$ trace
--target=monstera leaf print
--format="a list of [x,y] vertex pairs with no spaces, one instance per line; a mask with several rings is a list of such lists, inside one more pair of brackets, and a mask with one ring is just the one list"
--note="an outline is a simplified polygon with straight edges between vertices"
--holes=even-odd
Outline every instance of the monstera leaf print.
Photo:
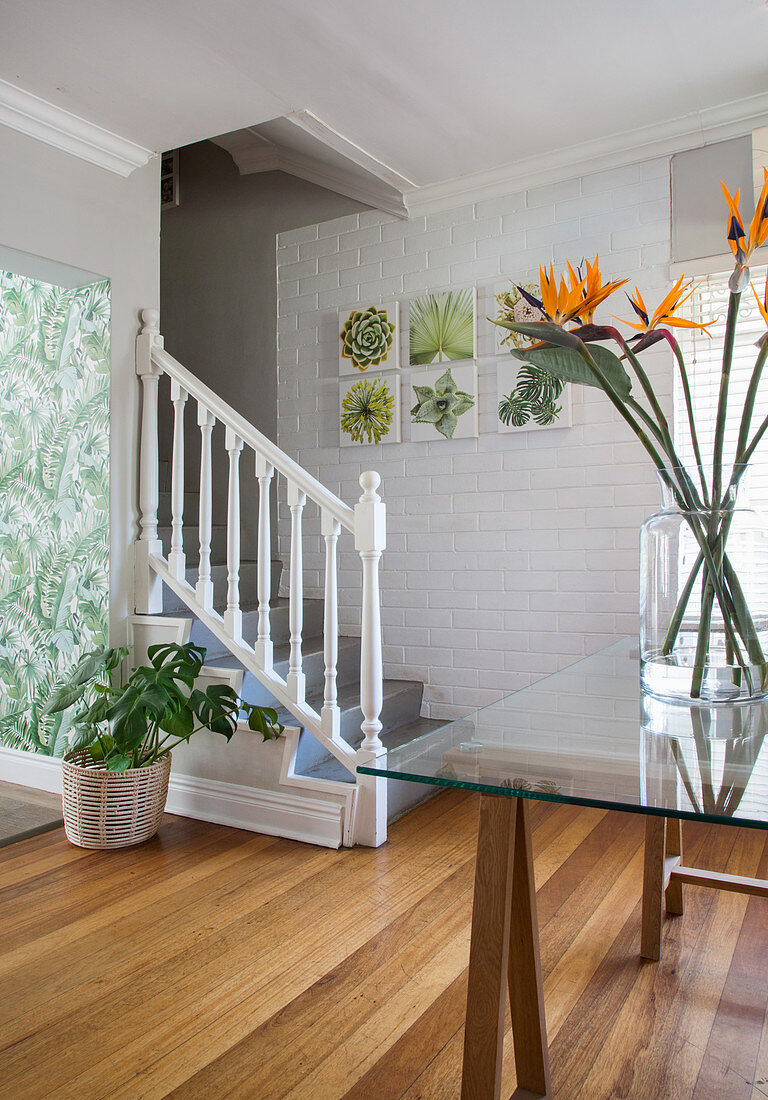
[[42,705],[56,684],[84,653],[107,642],[109,543],[109,360],[110,289],[107,281],[76,289],[56,287],[0,271],[0,744],[60,756],[68,749],[69,718],[40,715]]

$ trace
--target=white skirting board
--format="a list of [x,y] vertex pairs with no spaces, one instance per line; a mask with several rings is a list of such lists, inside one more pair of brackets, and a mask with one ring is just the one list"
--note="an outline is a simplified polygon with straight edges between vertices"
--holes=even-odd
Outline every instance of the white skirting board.
[[335,802],[303,797],[291,792],[271,791],[241,786],[236,784],[184,775],[172,775],[166,808],[169,813],[333,848],[340,848],[342,841],[343,806]]
[[[293,792],[270,791],[240,786],[236,784],[182,775],[171,775],[166,812],[219,824],[311,843],[332,848],[340,848],[342,841],[343,811],[339,802],[305,797]],[[0,779],[51,793],[61,793],[61,769],[60,760],[38,754],[0,747]]]

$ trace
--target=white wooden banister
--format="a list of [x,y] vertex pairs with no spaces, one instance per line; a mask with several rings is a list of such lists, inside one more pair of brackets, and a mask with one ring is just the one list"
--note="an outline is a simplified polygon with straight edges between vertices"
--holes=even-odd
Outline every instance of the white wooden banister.
[[199,403],[197,420],[201,436],[200,484],[199,509],[199,560],[196,593],[198,599],[205,610],[210,611],[213,607],[213,589],[210,558],[212,526],[212,432],[216,417],[203,405]]
[[257,563],[258,629],[255,652],[265,671],[271,671],[273,666],[273,647],[270,631],[271,569],[272,548],[271,542],[270,491],[274,468],[263,456],[257,453],[256,458],[255,471],[259,486],[258,554]]
[[303,702],[305,697],[305,678],[302,667],[303,591],[303,564],[302,515],[306,500],[306,493],[289,481],[288,486],[288,503],[291,515],[291,532],[289,594],[290,654],[287,684],[292,698],[297,702]]
[[244,443],[231,428],[227,427],[225,444],[229,459],[227,533],[227,606],[224,618],[225,628],[234,640],[242,641],[242,613],[240,607],[239,584],[240,558],[240,498],[239,459]]
[[184,468],[184,412],[188,393],[173,379],[171,385],[171,398],[174,408],[171,502],[172,523],[171,547],[168,560],[170,568],[178,579],[186,579],[186,561],[183,546]]
[[[293,781],[327,785],[346,804],[345,841],[379,846],[386,838],[386,780],[356,774],[357,765],[382,758],[386,752],[380,736],[383,687],[381,624],[378,571],[385,540],[385,506],[378,493],[380,475],[370,471],[360,475],[362,494],[354,509],[345,504],[164,350],[157,310],[144,310],[137,345],[137,371],[142,383],[141,462],[139,484],[140,534],[135,543],[135,608],[141,615],[161,612],[163,582],[271,693],[352,775],[355,785],[292,775],[293,762],[286,768]],[[339,540],[343,530],[351,532],[363,565],[360,691],[362,745],[356,750],[341,736],[341,713],[338,701],[338,610]],[[304,600],[303,515],[308,500],[320,509],[320,533],[325,549],[323,624],[323,698],[318,712],[307,700],[302,648]],[[285,477],[291,526],[288,611],[290,646],[285,679],[275,670],[270,621],[272,587],[271,496],[276,473]],[[241,455],[245,446],[254,452],[258,488],[257,571],[258,625],[253,645],[244,639],[240,589],[241,547]],[[188,583],[184,545],[184,419],[187,400],[195,401],[200,436],[199,561],[195,585]],[[211,556],[213,524],[213,426],[218,422],[223,425],[228,462],[226,546],[226,604],[218,590],[215,605]],[[159,375],[169,375],[173,408],[173,435],[171,477],[171,539],[167,560],[158,533],[159,477],[158,418]],[[295,760],[298,732],[289,743]]]

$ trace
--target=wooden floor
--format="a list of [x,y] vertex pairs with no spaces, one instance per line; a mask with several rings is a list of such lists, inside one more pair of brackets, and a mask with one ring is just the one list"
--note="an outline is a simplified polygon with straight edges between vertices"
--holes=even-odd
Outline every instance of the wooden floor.
[[[451,1100],[459,1095],[477,804],[476,796],[447,791],[396,824],[384,849],[335,852],[169,816],[158,838],[135,849],[103,854],[72,848],[58,830],[0,851],[0,1092],[4,1100],[31,1098],[216,1100],[220,1098],[334,1100]],[[768,900],[686,887],[686,914],[666,924],[661,965],[638,960],[643,818],[538,803],[533,807],[534,847],[554,1094],[560,1100],[760,1099],[768,1095]],[[686,861],[739,874],[768,877],[767,833],[697,825],[685,828]],[[507,1096],[515,1085],[510,1044],[505,1051]]]

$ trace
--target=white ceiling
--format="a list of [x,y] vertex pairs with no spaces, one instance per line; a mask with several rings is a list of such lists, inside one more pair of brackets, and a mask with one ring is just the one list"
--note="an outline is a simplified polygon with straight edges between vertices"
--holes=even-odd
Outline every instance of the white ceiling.
[[304,109],[416,185],[432,184],[685,116],[737,100],[768,95],[768,5],[762,0],[497,0],[189,0],[0,0],[0,78],[148,149],[163,150],[239,129]]

